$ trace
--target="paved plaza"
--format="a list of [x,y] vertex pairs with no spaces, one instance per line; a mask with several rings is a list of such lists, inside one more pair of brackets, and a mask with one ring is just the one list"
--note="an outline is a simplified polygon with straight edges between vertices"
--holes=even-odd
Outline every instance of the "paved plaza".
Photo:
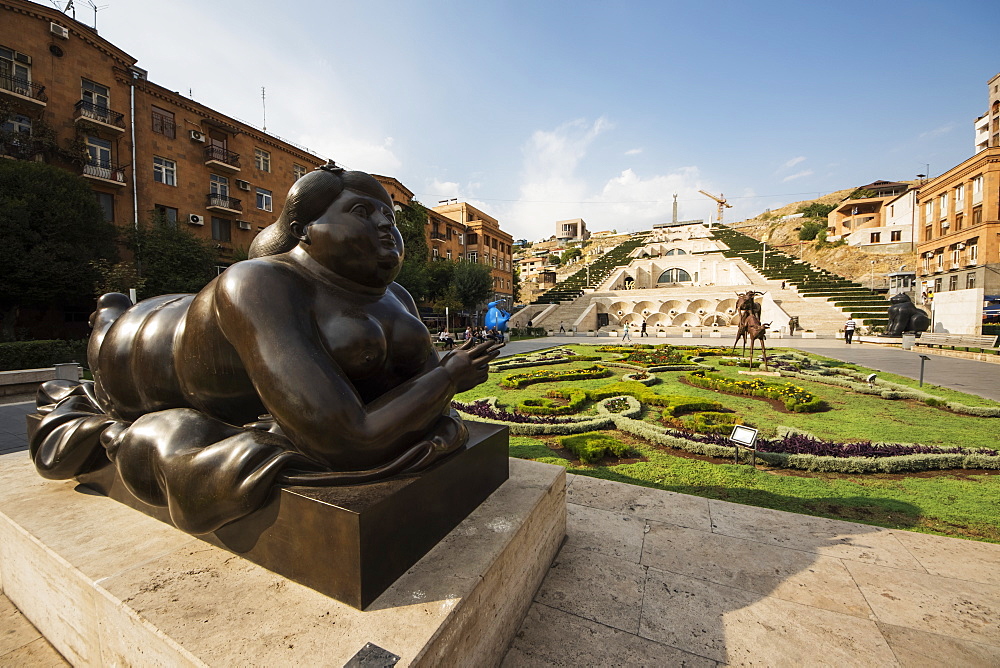
[[[800,515],[571,475],[568,480],[568,537],[543,583],[502,665],[509,666],[719,665],[798,666],[814,665],[863,666],[1000,666],[1000,545],[936,536]],[[59,656],[5,598],[0,595],[0,665],[64,665]],[[916,378],[920,372],[917,353],[867,344],[848,346],[838,339],[794,340],[797,348]],[[933,356],[924,369],[926,382],[1000,399],[995,364]],[[28,402],[0,406],[0,453],[26,449],[23,417],[33,406]],[[611,339],[556,338],[509,343],[505,355],[566,343],[612,343]],[[716,339],[676,339],[669,343],[721,343]]]

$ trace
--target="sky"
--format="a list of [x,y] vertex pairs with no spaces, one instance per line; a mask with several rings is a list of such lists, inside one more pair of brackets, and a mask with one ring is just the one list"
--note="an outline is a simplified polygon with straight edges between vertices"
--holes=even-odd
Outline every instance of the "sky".
[[[979,2],[848,0],[721,2],[554,0],[455,1],[227,0],[93,0],[100,34],[137,59],[153,81],[258,127],[350,168],[396,177],[428,207],[453,196],[494,216],[515,239],[537,240],[554,234],[556,221],[582,217],[590,230],[638,231],[671,219],[673,195],[677,193],[680,220],[715,217],[716,204],[698,190],[728,198],[727,223],[791,203],[878,180],[911,180],[921,173],[940,174],[973,154],[973,121],[987,110],[987,81],[1000,71],[1000,52],[993,37],[1000,32],[1000,6]],[[94,13],[87,0],[75,0],[77,20],[93,25]]]

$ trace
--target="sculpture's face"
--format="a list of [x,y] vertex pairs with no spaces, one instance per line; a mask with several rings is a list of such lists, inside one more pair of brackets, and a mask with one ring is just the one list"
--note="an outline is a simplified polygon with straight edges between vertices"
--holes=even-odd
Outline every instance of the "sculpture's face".
[[385,287],[393,281],[401,267],[404,247],[401,235],[396,226],[393,210],[380,199],[346,188],[321,217],[307,226],[308,242],[304,247],[307,253],[325,267],[342,276],[369,287]]

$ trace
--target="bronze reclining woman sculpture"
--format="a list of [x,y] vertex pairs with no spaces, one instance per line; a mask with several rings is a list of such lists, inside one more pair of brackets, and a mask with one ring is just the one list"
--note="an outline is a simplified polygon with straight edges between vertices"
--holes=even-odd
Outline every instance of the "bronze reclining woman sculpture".
[[30,453],[42,476],[67,479],[111,460],[131,493],[148,504],[168,507],[174,525],[192,533],[207,533],[262,506],[275,483],[321,485],[369,481],[425,468],[463,446],[469,434],[450,406],[451,397],[484,381],[500,346],[467,344],[439,361],[409,293],[393,281],[402,264],[403,241],[395,225],[391,198],[369,174],[341,170],[330,164],[296,181],[278,220],[254,240],[249,260],[233,265],[196,295],[163,295],[133,305],[123,294],[104,294],[93,317],[88,359],[95,381],[78,385],[54,380],[40,390],[39,411],[45,415],[30,442]]

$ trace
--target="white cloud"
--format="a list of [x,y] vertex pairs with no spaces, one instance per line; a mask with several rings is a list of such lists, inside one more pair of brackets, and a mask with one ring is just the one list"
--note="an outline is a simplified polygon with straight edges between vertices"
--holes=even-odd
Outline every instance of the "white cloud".
[[949,123],[929,131],[922,133],[918,136],[918,139],[931,139],[951,132],[957,125],[953,122],[949,122]]
[[632,148],[634,149],[627,150],[624,155],[628,156],[641,154],[644,150],[641,148]]
[[783,178],[781,182],[786,182],[810,176],[815,173],[813,170],[805,170],[792,174]]
[[784,169],[789,169],[800,163],[805,161],[807,159],[803,156],[798,156],[787,161],[783,166]]

